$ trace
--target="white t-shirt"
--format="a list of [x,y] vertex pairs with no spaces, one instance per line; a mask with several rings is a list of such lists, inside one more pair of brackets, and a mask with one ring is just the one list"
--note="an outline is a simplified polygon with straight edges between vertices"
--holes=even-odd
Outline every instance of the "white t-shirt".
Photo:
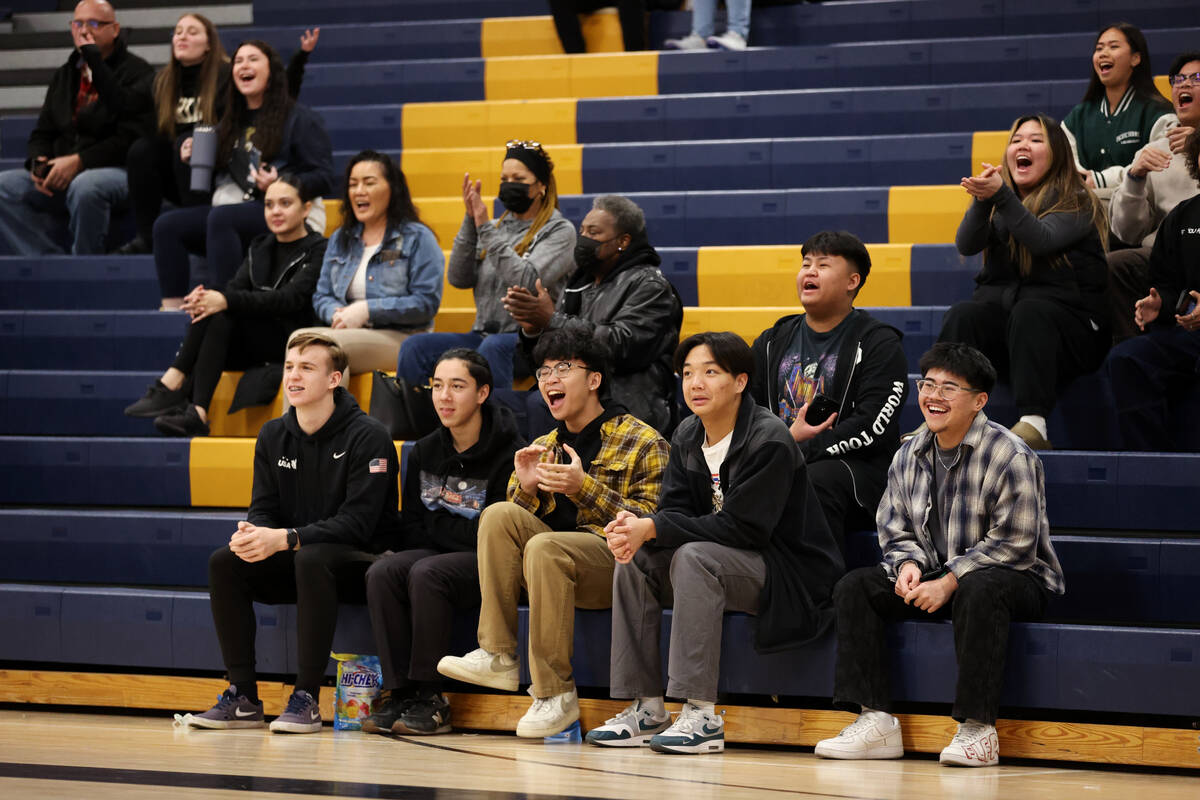
[[713,512],[721,511],[723,505],[723,492],[721,487],[719,470],[728,453],[732,439],[733,431],[714,444],[700,446],[711,475],[713,491]]
[[382,244],[382,242],[373,246],[365,246],[362,258],[347,290],[347,301],[352,302],[366,299],[366,292],[367,266],[372,257],[378,252]]

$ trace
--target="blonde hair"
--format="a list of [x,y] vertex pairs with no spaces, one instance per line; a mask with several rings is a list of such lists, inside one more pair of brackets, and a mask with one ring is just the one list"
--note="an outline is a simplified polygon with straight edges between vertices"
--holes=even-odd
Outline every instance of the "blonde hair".
[[[1027,121],[1038,121],[1049,147],[1050,163],[1041,181],[1021,199],[1022,204],[1038,219],[1053,213],[1065,213],[1089,216],[1107,253],[1108,220],[1104,207],[1076,170],[1071,148],[1060,123],[1042,113],[1019,117],[1013,124],[1009,133],[1009,143],[1018,129]],[[1029,249],[1010,235],[1008,245],[1011,256],[1018,263],[1021,275],[1026,277],[1031,273],[1033,257]],[[1020,196],[1010,170],[1006,152],[1001,169],[1002,179]],[[1051,267],[1067,265],[1066,255],[1061,253],[1050,259]]]
[[[548,179],[545,183],[545,192],[541,198],[541,205],[530,226],[520,241],[513,247],[518,255],[524,256],[540,229],[546,225],[559,205],[556,180],[554,172],[554,166],[549,154],[539,147],[539,152],[545,158],[549,172]],[[507,210],[497,219],[497,223],[509,215]],[[486,256],[486,250],[480,256]]]
[[287,344],[287,350],[296,349],[302,352],[310,346],[320,346],[326,348],[333,370],[344,374],[349,364],[348,356],[338,343],[328,335],[317,331],[304,331],[293,334]]

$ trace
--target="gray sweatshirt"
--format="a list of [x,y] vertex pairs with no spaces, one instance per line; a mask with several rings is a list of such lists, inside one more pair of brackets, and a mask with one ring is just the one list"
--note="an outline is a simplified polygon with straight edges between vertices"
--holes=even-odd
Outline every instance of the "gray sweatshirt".
[[514,249],[531,225],[530,220],[518,220],[509,215],[497,221],[489,221],[477,227],[472,219],[465,215],[462,226],[455,237],[447,269],[448,282],[456,288],[472,288],[477,312],[472,330],[476,332],[509,333],[517,331],[519,326],[502,306],[502,299],[510,286],[520,285],[534,292],[538,278],[556,302],[568,275],[575,269],[573,257],[576,235],[574,226],[556,209],[522,256]]
[[[1111,229],[1123,241],[1133,245],[1139,242],[1146,247],[1153,246],[1158,228],[1167,214],[1181,202],[1200,192],[1200,186],[1189,174],[1183,153],[1174,153],[1167,169],[1161,172],[1150,171],[1141,180],[1126,172],[1125,178],[1111,196]],[[1169,142],[1165,137],[1146,145],[1170,154]]]

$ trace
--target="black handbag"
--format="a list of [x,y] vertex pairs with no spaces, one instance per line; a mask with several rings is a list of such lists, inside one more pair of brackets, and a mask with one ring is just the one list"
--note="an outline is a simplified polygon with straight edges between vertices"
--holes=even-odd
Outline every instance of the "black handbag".
[[411,385],[402,378],[391,376],[381,371],[374,371],[369,415],[377,419],[387,427],[394,440],[416,440],[436,430],[441,423],[434,408],[430,392],[427,387]]

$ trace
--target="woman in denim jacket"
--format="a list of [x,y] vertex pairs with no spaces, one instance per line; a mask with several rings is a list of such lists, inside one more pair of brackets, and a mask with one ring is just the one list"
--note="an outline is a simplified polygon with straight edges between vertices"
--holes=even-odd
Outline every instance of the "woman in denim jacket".
[[420,221],[401,168],[388,156],[368,149],[357,154],[347,166],[342,207],[343,222],[330,239],[312,302],[318,318],[329,327],[316,329],[334,338],[349,355],[349,371],[393,370],[401,344],[412,333],[431,330],[443,290],[444,256],[434,233]]

